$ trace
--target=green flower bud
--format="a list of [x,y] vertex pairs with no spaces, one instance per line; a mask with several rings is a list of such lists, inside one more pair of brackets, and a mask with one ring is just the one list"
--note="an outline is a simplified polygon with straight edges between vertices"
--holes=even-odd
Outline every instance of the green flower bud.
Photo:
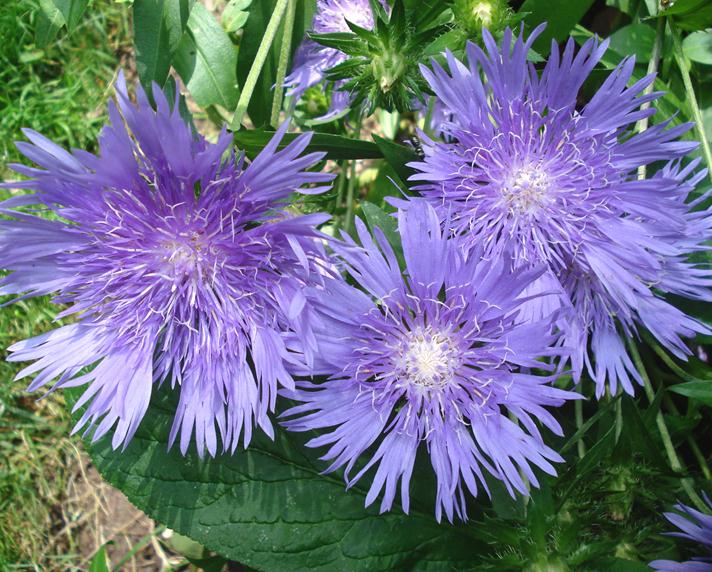
[[503,29],[508,25],[513,14],[506,0],[455,0],[453,7],[456,22],[471,36],[476,36],[480,35],[483,28],[486,28],[495,34]]

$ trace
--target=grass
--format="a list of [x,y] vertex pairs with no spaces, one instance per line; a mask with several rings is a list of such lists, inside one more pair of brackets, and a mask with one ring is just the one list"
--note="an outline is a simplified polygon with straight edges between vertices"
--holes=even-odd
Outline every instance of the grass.
[[0,111],[0,167],[21,158],[14,147],[14,141],[22,138],[21,128],[28,127],[37,130],[64,146],[93,150],[98,132],[104,120],[106,102],[114,76],[130,51],[128,12],[125,7],[110,5],[88,10],[80,26],[69,36],[62,30],[57,40],[42,51],[34,45],[34,29],[37,18],[37,6],[33,0],[21,0],[8,3],[0,15],[0,81]]
[[[55,42],[40,50],[34,45],[34,29],[37,18],[37,4],[29,0],[7,2],[0,13],[0,112],[0,179],[12,179],[8,163],[23,161],[12,142],[24,139],[20,128],[29,127],[41,132],[63,146],[94,150],[99,129],[103,123],[110,85],[119,67],[125,63],[130,47],[129,25],[126,7],[104,1],[89,8],[80,25],[69,37],[62,30]],[[62,398],[54,395],[40,401],[24,392],[26,383],[12,381],[21,366],[1,361],[0,366],[0,571],[15,569],[42,570],[71,570],[80,568],[78,546],[72,537],[72,515],[63,514],[63,503],[69,486],[81,468],[80,454],[69,435],[71,423]],[[0,308],[0,347],[4,349],[15,341],[35,335],[50,328],[55,311],[47,297]]]

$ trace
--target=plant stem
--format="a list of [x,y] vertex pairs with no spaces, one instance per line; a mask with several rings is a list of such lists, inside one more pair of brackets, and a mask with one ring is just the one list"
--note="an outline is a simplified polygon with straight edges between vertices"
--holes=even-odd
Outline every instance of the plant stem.
[[[664,18],[658,18],[656,30],[655,40],[652,48],[647,70],[647,74],[657,74],[661,55],[665,24]],[[641,133],[647,129],[649,124],[649,117],[645,117],[638,121],[637,128],[638,133]],[[638,169],[638,175],[639,179],[646,179],[647,165],[641,165]],[[644,91],[644,95],[651,93],[654,87],[654,80]],[[647,109],[652,105],[649,101],[641,105],[641,110]]]
[[[574,404],[575,410],[575,421],[577,430],[580,430],[583,425],[583,409],[582,400],[576,400]],[[577,441],[577,448],[579,459],[582,459],[585,455],[586,450],[585,445],[582,438]]]
[[339,162],[340,172],[337,181],[337,189],[338,187],[337,196],[335,201],[334,214],[334,236],[338,238],[339,232],[338,232],[342,226],[341,218],[338,213],[341,206],[346,189],[348,177],[347,176],[347,167],[348,163],[345,159]]
[[236,131],[239,129],[252,97],[256,84],[276,35],[280,23],[287,7],[288,0],[278,0],[276,5],[265,30],[264,36],[260,44],[254,61],[250,69],[241,93],[231,124],[231,130]]
[[356,172],[356,161],[351,161],[347,192],[347,207],[346,216],[344,224],[344,230],[348,233],[350,233],[354,225],[354,208],[355,190],[357,181]]
[[615,405],[615,442],[618,442],[622,433],[623,427],[623,419],[622,404],[622,400],[618,399]]
[[433,134],[431,126],[434,109],[435,101],[435,96],[430,96],[428,100],[424,121],[423,130],[430,138]]
[[703,119],[696,97],[689,72],[686,65],[686,60],[683,52],[682,43],[679,32],[676,28],[671,18],[668,21],[673,41],[673,50],[674,56],[682,77],[685,88],[688,101],[692,110],[693,116],[698,137],[702,146],[702,150],[708,169],[708,175],[712,180],[712,153],[709,143],[706,138]]
[[[670,466],[677,473],[682,473],[684,469],[682,464],[677,454],[662,412],[659,411],[656,416],[656,422]],[[646,371],[635,343],[628,339],[628,347],[634,363],[644,382],[644,389],[648,399],[652,405],[655,399],[655,392]],[[707,509],[704,503],[695,490],[692,483],[692,479],[684,476],[681,480],[682,486],[695,506],[706,513]]]
[[[686,440],[699,465],[705,479],[708,480],[712,480],[712,473],[705,457],[696,441],[692,436],[688,436]],[[666,393],[663,397],[663,402],[670,412],[676,415],[680,415],[680,412],[671,398]]]
[[277,73],[270,124],[276,129],[278,126],[280,113],[282,106],[284,91],[284,80],[286,76],[287,68],[291,51],[291,47],[296,7],[296,0],[288,0],[288,4],[286,14],[284,21],[282,39],[280,50]]

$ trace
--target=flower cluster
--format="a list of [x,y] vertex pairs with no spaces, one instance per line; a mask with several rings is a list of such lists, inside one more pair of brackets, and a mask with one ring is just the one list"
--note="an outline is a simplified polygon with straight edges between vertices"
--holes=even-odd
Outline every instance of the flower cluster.
[[[251,163],[231,150],[231,136],[222,131],[214,144],[194,132],[160,90],[154,89],[155,110],[140,87],[133,105],[121,75],[97,156],[81,151],[68,152],[32,130],[18,147],[38,167],[14,166],[28,180],[2,185],[31,191],[0,203],[0,267],[8,271],[0,280],[0,293],[22,297],[52,294],[70,323],[10,347],[12,361],[32,361],[18,377],[35,376],[29,389],[87,386],[75,408],[85,408],[75,430],[86,428],[96,440],[113,430],[113,448],[128,444],[147,410],[155,386],[165,384],[180,395],[170,436],[185,454],[194,439],[198,453],[235,452],[241,439],[246,448],[257,427],[271,436],[278,394],[293,400],[281,419],[287,430],[318,432],[306,445],[326,448],[327,471],[343,470],[348,487],[374,472],[365,503],[381,498],[381,511],[390,510],[399,494],[403,511],[410,509],[409,486],[419,456],[427,455],[436,481],[436,518],[467,519],[467,503],[498,479],[513,497],[539,485],[536,469],[553,475],[562,457],[544,441],[547,431],[561,436],[562,428],[551,411],[580,396],[564,387],[560,374],[570,360],[576,380],[587,369],[601,396],[606,390],[633,393],[633,380],[642,380],[623,343],[646,329],[679,358],[690,353],[684,340],[707,329],[666,300],[668,293],[710,301],[711,271],[688,261],[712,236],[712,215],[699,207],[708,195],[688,199],[705,172],[681,161],[696,145],[678,139],[690,126],[663,122],[639,133],[634,124],[655,112],[643,107],[661,94],[647,91],[652,75],[630,84],[635,62],[625,59],[583,107],[576,102],[578,92],[607,47],[591,39],[576,52],[571,40],[561,54],[555,48],[541,73],[526,59],[541,27],[526,40],[505,29],[501,48],[484,29],[485,51],[469,43],[465,63],[446,53],[447,70],[436,61],[420,70],[430,86],[438,141],[422,134],[424,157],[411,165],[418,198],[395,200],[397,229],[389,235],[356,219],[356,236],[329,238],[319,232],[325,214],[300,215],[288,206],[295,193],[321,193],[333,175],[311,170],[325,155],[308,152],[310,133],[284,144],[285,124]],[[313,29],[320,35],[350,31],[375,40],[367,31],[388,21],[384,6],[353,0],[319,0]],[[299,64],[287,81],[295,96],[324,79],[326,70],[344,62],[345,54],[307,40],[300,50]],[[639,178],[639,168],[666,161],[650,178]],[[334,114],[355,100],[334,100]],[[405,23],[397,1],[390,16]],[[702,523],[703,515],[683,509]]]
[[[627,58],[611,73],[588,103],[579,109],[576,96],[608,45],[591,38],[574,56],[574,41],[570,39],[561,57],[554,43],[551,56],[540,75],[526,59],[541,27],[524,40],[505,30],[501,49],[487,31],[483,32],[486,51],[471,43],[467,48],[467,65],[447,53],[448,72],[436,62],[422,70],[433,91],[453,116],[442,128],[446,142],[424,138],[424,161],[413,163],[415,188],[430,201],[453,231],[484,252],[486,258],[510,260],[513,266],[546,264],[548,270],[527,292],[558,291],[561,297],[534,298],[523,312],[534,320],[550,313],[556,303],[561,309],[559,324],[565,345],[573,349],[572,362],[577,377],[586,365],[597,386],[599,397],[608,386],[614,395],[619,386],[632,395],[632,380],[642,381],[621,339],[635,337],[642,325],[680,359],[690,353],[683,339],[708,330],[665,300],[666,293],[710,301],[711,271],[688,262],[689,254],[706,249],[705,242],[712,237],[712,216],[696,208],[707,196],[689,202],[687,198],[706,172],[695,172],[696,162],[683,167],[679,160],[698,145],[678,139],[691,125],[670,126],[669,120],[638,133],[634,123],[655,111],[641,107],[660,96],[660,92],[644,93],[655,78],[649,75],[629,86],[635,60]],[[668,162],[650,178],[640,180],[637,169],[657,161]]]

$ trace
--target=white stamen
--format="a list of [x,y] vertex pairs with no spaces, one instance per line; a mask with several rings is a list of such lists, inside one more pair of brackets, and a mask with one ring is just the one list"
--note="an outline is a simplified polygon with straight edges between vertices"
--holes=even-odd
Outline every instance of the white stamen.
[[395,363],[395,368],[398,375],[403,382],[414,385],[423,390],[441,389],[452,383],[455,372],[461,362],[457,347],[449,337],[428,327],[409,332],[401,342]]
[[180,236],[166,241],[162,244],[163,250],[161,258],[167,269],[169,274],[175,279],[180,279],[198,274],[202,274],[201,270],[204,264],[206,256],[206,246],[197,233],[193,232],[190,236]]
[[536,165],[530,164],[515,170],[505,179],[501,189],[502,198],[510,210],[516,214],[535,214],[543,207],[552,202],[551,189],[551,181],[548,175]]

